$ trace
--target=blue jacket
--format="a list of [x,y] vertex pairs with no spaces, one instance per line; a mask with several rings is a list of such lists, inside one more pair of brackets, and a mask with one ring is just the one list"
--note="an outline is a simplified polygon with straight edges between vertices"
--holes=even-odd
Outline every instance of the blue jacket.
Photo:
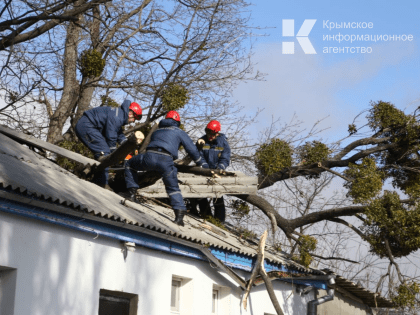
[[178,154],[179,146],[182,144],[188,154],[193,158],[194,162],[198,165],[202,165],[202,160],[197,148],[191,139],[186,132],[178,128],[179,123],[172,119],[162,119],[159,124],[159,128],[153,133],[151,137],[151,141],[147,148],[160,148],[165,150],[169,152],[173,159],[178,159]]
[[230,163],[231,151],[225,135],[219,132],[219,136],[211,142],[208,140],[206,135],[200,138],[204,140],[205,142],[204,146],[200,150],[200,155],[207,163],[202,164],[204,168],[208,162],[209,169],[214,169],[219,168],[224,170],[228,167]]
[[103,106],[88,110],[84,113],[89,119],[93,126],[98,129],[105,138],[108,145],[111,150],[112,151],[116,149],[116,143],[122,143],[127,139],[123,133],[122,126],[128,123],[129,107],[132,101],[125,100],[120,107],[113,107]]

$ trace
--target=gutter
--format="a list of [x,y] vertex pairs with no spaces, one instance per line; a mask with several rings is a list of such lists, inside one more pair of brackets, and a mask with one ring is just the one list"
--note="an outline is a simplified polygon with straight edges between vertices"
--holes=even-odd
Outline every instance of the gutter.
[[[334,294],[335,292],[333,288],[329,288],[327,292],[327,295],[314,300],[308,302],[308,308],[307,306],[308,311],[308,315],[316,315],[317,313],[317,305],[319,305],[325,303],[334,299]],[[335,283],[335,279],[334,281],[335,275],[328,280],[328,284],[330,285],[334,285]]]
[[[68,215],[48,212],[52,210],[43,209],[29,208],[28,205],[20,205],[25,197],[18,197],[13,194],[0,190],[0,212],[15,214],[29,218],[62,226],[78,231],[90,233],[95,235],[94,239],[100,236],[118,240],[123,242],[123,249],[127,250],[126,246],[133,247],[134,244],[148,248],[172,254],[179,255],[204,261],[210,261],[216,264],[218,268],[227,273],[244,291],[246,287],[246,281],[244,279],[214,256],[209,249],[200,244],[197,244],[156,232],[151,231],[138,227],[142,232],[138,231],[126,232],[119,230],[122,228],[128,228],[127,224],[117,227],[118,231],[106,226],[110,222],[97,222],[103,220],[91,220],[95,218],[90,216],[81,220],[75,219],[73,215]],[[32,206],[39,207],[38,202],[31,200]],[[160,241],[154,240],[154,237],[158,237]],[[61,208],[62,207],[53,205],[53,207]],[[9,198],[13,196],[13,200],[6,199]]]
[[[131,243],[148,248],[203,261],[210,261],[217,265],[218,269],[228,274],[233,281],[242,289],[245,289],[247,282],[232,269],[228,262],[224,262],[217,257],[211,248],[179,238],[161,232],[153,231],[144,227],[131,225],[124,222],[117,222],[68,209],[60,205],[41,201],[19,194],[0,189],[0,200],[4,200],[3,205],[0,201],[0,212],[6,212],[19,215],[38,220],[63,226],[72,229],[93,234],[95,239],[99,236],[101,236],[121,241],[124,249]],[[324,280],[323,277],[335,277],[330,275],[328,276],[315,276],[315,278],[320,277]]]

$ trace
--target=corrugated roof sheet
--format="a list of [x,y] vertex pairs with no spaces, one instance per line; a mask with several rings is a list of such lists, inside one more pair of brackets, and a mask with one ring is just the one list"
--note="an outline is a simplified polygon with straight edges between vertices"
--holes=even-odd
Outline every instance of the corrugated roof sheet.
[[[87,213],[111,221],[117,221],[159,232],[163,235],[175,236],[194,243],[207,244],[214,247],[252,257],[257,254],[257,242],[248,241],[195,217],[185,216],[186,227],[180,227],[173,223],[174,215],[172,210],[152,204],[146,204],[142,205],[130,202],[123,205],[121,196],[82,179],[63,169],[51,161],[34,152],[25,146],[0,133],[0,140],[2,144],[0,148],[0,186],[7,190],[13,190],[49,203],[55,203],[73,211]],[[336,285],[346,290],[372,307],[393,307],[392,302],[336,274]],[[301,271],[309,272],[313,274],[335,274],[328,270],[308,269],[296,263],[283,254],[272,251],[268,245],[264,256],[269,262],[285,265]],[[212,231],[206,228],[206,225],[211,227]]]
[[367,305],[374,308],[379,307],[395,307],[391,300],[383,297],[378,294],[367,289],[331,271],[327,269],[323,269],[328,273],[336,276],[335,281],[335,285],[347,291],[356,297],[360,299]]
[[[85,212],[108,220],[125,222],[134,226],[144,227],[164,234],[178,237],[188,241],[205,244],[236,253],[254,257],[257,253],[257,244],[244,240],[229,232],[221,229],[207,222],[203,225],[203,220],[188,216],[184,219],[186,226],[180,227],[172,222],[174,215],[172,210],[152,204],[141,205],[127,202],[128,207],[121,204],[123,197],[77,177],[73,174],[62,169],[54,163],[4,135],[0,133],[0,140],[2,144],[0,148],[0,185],[4,188],[17,191],[36,198],[61,205],[78,212]],[[312,269],[307,269],[279,253],[267,251],[264,255],[269,262],[286,265],[298,270],[319,274],[324,272]],[[210,226],[213,231],[209,230],[205,225]]]

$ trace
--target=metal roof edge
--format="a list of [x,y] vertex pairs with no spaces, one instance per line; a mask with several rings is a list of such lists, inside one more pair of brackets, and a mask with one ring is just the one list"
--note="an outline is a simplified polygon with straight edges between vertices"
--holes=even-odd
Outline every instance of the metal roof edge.
[[[112,226],[117,229],[122,229],[137,233],[145,234],[165,241],[181,245],[196,250],[201,251],[205,246],[199,243],[182,239],[178,237],[166,233],[154,231],[144,227],[120,221],[115,221],[97,216],[84,211],[84,212],[73,210],[61,205],[38,200],[15,193],[0,189],[0,198],[14,202],[18,204],[23,204],[27,209],[25,213],[16,213],[16,211],[10,210],[0,209],[0,211],[4,211],[19,214],[28,217],[27,213],[33,212],[32,218],[41,220],[45,219],[50,223],[64,225],[70,228],[107,237],[109,237],[123,241],[128,241],[136,243],[131,237],[126,238],[116,233],[110,233],[108,232],[98,233],[100,231],[93,229],[86,223],[91,222],[108,226]],[[83,224],[78,220],[77,226],[69,222],[61,222],[58,218],[62,218],[67,216],[71,217],[84,218]],[[227,261],[225,263],[231,267],[249,272],[249,266],[244,266]],[[227,254],[236,254],[228,249],[220,249],[219,247],[218,251],[223,251]],[[55,214],[40,214],[41,210],[49,210]],[[207,261],[206,259],[202,259],[195,255],[196,257],[189,255],[183,255],[189,257]],[[278,263],[278,270],[283,270],[283,264]],[[294,271],[293,266],[288,266],[287,263],[284,267]],[[182,251],[175,252],[171,251],[172,255],[182,253]],[[138,245],[149,247],[141,242],[137,242]],[[252,260],[252,256],[241,254]],[[33,206],[32,210],[26,207]],[[160,250],[164,249],[154,248]],[[35,209],[39,208],[40,210]]]

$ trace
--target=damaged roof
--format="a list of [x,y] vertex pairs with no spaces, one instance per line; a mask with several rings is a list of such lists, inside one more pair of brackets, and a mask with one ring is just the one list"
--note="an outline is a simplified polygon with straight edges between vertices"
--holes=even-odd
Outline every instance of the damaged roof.
[[[201,219],[187,215],[184,219],[185,227],[180,227],[172,222],[175,218],[172,210],[153,203],[139,204],[127,201],[122,205],[123,197],[87,181],[81,179],[23,145],[5,135],[0,132],[0,140],[2,144],[0,148],[0,187],[5,191],[12,191],[47,204],[55,204],[65,208],[67,214],[79,215],[86,214],[105,219],[110,223],[121,222],[132,227],[144,228],[161,233],[165,239],[169,236],[179,238],[197,244],[202,244],[234,253],[252,257],[257,255],[257,241],[247,240]],[[300,271],[309,272],[315,274],[323,274],[323,272],[312,268],[306,268],[290,259],[284,254],[270,250],[268,246],[265,253],[266,260],[271,263],[284,265]],[[55,211],[60,212],[59,207]]]
[[[195,217],[187,215],[184,219],[185,227],[181,227],[173,223],[174,215],[172,210],[153,203],[138,204],[128,201],[123,202],[123,197],[87,181],[81,179],[25,146],[19,143],[21,139],[17,132],[0,125],[0,140],[2,144],[0,148],[0,197],[38,206],[41,205],[51,209],[50,205],[58,205],[52,211],[78,216],[91,216],[113,224],[118,223],[120,227],[128,227],[143,233],[145,229],[152,230],[154,235],[167,239],[178,238],[194,244],[200,244],[242,255],[253,257],[257,255],[258,240],[243,239],[239,236]],[[336,286],[341,287],[360,299],[369,306],[390,307],[394,306],[391,301],[363,288],[344,278],[328,270],[321,271],[313,268],[306,268],[290,259],[286,254],[274,250],[270,246],[266,246],[265,258],[268,262],[289,267],[295,270],[316,275],[329,275],[334,274],[336,278]],[[36,147],[43,147],[43,141],[21,134],[25,138],[36,141]],[[45,148],[53,149],[57,153],[63,149],[45,142]],[[96,161],[83,157],[81,158],[92,164]],[[8,131],[15,140],[5,135]],[[70,152],[77,161],[76,153]]]

